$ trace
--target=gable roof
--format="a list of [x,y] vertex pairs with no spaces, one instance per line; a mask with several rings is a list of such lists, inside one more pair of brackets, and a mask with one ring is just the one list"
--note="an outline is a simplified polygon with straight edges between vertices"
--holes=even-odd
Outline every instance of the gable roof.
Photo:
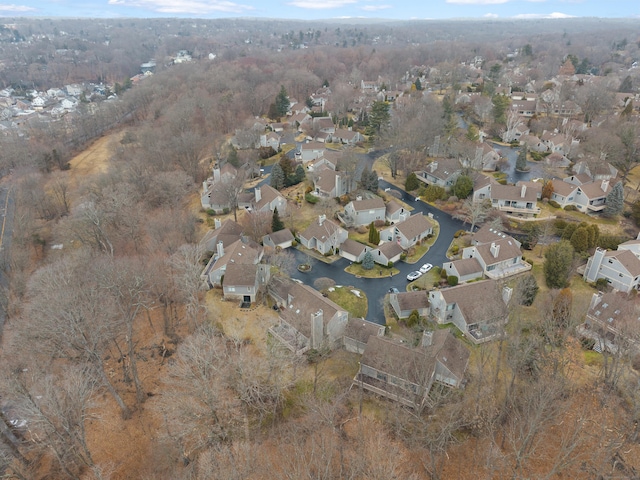
[[427,352],[435,357],[437,361],[447,368],[452,373],[461,380],[464,376],[470,357],[470,352],[462,342],[454,337],[449,329],[443,329],[441,330],[435,330],[432,334],[431,345],[426,346]]
[[393,214],[399,210],[403,209],[404,207],[394,200],[390,200],[386,205],[386,213],[387,215],[391,215]]
[[412,239],[433,227],[433,222],[426,217],[422,213],[411,216],[405,220],[396,224],[394,227],[408,239]]
[[433,176],[442,180],[448,180],[452,175],[461,170],[461,166],[459,161],[454,158],[442,158],[434,161],[425,168],[424,171]]
[[315,238],[320,241],[324,242],[332,235],[338,231],[342,228],[332,221],[328,219],[323,219],[321,222],[320,219],[315,219],[311,224],[304,232],[300,234],[303,238],[308,239]]
[[465,284],[440,290],[440,292],[447,304],[457,304],[467,324],[506,318],[508,311],[503,299],[497,282],[493,280],[482,281]]
[[428,307],[429,305],[427,292],[423,290],[418,291],[402,292],[395,294],[398,302],[399,309],[402,311],[410,311],[423,309]]
[[[496,199],[514,201],[532,202],[535,204],[537,200],[537,196],[536,191],[525,186],[505,185],[497,184],[493,186],[492,185],[491,198]],[[524,188],[524,196],[521,194]]]
[[[256,209],[261,210],[265,205],[269,204],[277,198],[280,197],[284,198],[280,192],[269,185],[264,184],[259,187],[255,187],[260,189],[261,198],[260,201],[256,202]],[[254,195],[255,197],[255,190]]]
[[472,235],[471,240],[471,244],[482,244],[489,243],[493,241],[500,240],[502,237],[499,231],[495,229],[489,224],[486,224],[483,226]]
[[336,179],[342,176],[341,172],[336,171],[326,168],[322,169],[316,179],[315,184],[318,189],[324,192],[331,192],[336,186]]
[[385,204],[381,197],[375,196],[376,197],[366,199],[358,200],[354,200],[351,202],[353,207],[356,212],[377,209],[385,209]]
[[255,285],[257,272],[259,267],[257,264],[245,264],[232,263],[228,264],[225,272],[223,286],[227,287],[230,286],[243,286],[247,287]]
[[275,245],[281,244],[289,241],[293,241],[294,237],[292,233],[289,229],[285,229],[274,232],[267,235]]
[[384,326],[366,320],[362,318],[350,318],[347,323],[344,333],[345,337],[353,339],[362,343],[367,343],[369,336],[380,336],[381,329],[384,329]]
[[555,179],[556,180],[552,180],[553,187],[554,193],[555,193],[561,196],[566,197],[573,193],[577,190],[578,186],[564,181]]
[[228,247],[224,249],[224,255],[216,260],[211,269],[213,271],[217,270],[229,264],[256,264],[260,255],[260,251],[242,242],[242,240],[237,240]]
[[359,257],[364,250],[368,248],[367,246],[359,242],[352,239],[347,238],[341,245],[341,251]]
[[223,245],[225,248],[241,238],[243,231],[243,227],[239,224],[231,219],[227,219],[216,229],[209,231],[202,240],[202,242],[209,251],[214,251],[219,241],[222,241]]
[[[587,183],[585,183],[579,186],[579,189],[590,199],[598,198],[606,196],[611,190],[613,187],[612,182],[606,181],[598,180]],[[602,190],[603,182],[606,188],[607,189]]]
[[381,253],[388,259],[390,259],[402,253],[403,251],[402,247],[398,243],[394,242],[385,242],[377,247],[377,250]]
[[453,266],[461,277],[477,273],[483,272],[483,269],[479,262],[476,258],[467,258],[456,260],[451,262]]
[[[512,237],[508,236],[494,242],[481,244],[474,247],[483,260],[486,265],[491,265],[515,258],[520,257],[522,254],[521,250]],[[498,247],[498,255],[494,256],[491,250],[493,246]]]
[[640,306],[637,299],[620,292],[613,291],[605,293],[595,293],[588,310],[587,316],[592,318],[601,323],[611,325],[612,328],[620,328],[626,324],[634,327],[632,331],[636,331],[638,322],[640,322]]
[[633,277],[640,275],[640,259],[630,250],[623,249],[623,250],[608,251],[605,253],[605,257],[612,258],[616,258],[620,263],[627,271]]

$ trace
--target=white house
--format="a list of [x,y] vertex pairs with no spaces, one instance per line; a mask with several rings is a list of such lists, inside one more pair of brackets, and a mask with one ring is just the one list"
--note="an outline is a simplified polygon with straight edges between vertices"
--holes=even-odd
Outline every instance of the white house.
[[421,213],[413,215],[402,221],[380,231],[380,238],[381,242],[397,242],[403,249],[407,249],[415,245],[426,238],[433,233],[433,222]]
[[605,278],[613,289],[627,293],[634,289],[637,289],[640,282],[640,259],[630,250],[625,249],[613,251],[608,251],[601,248],[596,248],[594,255],[589,258],[583,277],[587,282],[595,282],[601,278]]

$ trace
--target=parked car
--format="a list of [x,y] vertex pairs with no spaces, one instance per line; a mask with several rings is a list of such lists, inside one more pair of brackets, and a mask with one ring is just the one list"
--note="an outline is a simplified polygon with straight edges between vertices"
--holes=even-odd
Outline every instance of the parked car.
[[413,281],[416,280],[422,276],[422,273],[419,271],[412,271],[414,272],[410,272],[407,276],[407,280],[409,281]]
[[433,265],[429,263],[427,263],[420,267],[419,271],[423,274],[424,274],[430,271],[433,267]]
[[389,290],[389,293],[399,293],[399,289],[395,287],[391,287]]

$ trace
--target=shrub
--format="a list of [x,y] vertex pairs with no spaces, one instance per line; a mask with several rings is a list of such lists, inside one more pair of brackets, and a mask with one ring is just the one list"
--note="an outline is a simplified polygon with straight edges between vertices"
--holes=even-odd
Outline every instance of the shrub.
[[388,268],[393,268],[394,264],[393,262],[389,261],[387,265]]
[[319,200],[319,198],[314,195],[310,194],[312,193],[308,193],[306,194],[305,195],[305,199],[308,203],[312,204],[316,204]]
[[446,279],[447,277],[447,271],[445,269],[441,269],[440,273],[440,277],[443,279]]
[[215,210],[210,208],[206,210],[206,214],[209,216],[215,216],[216,214]]
[[224,207],[226,208],[223,208],[223,214],[225,215],[230,213],[230,209],[228,207]]
[[447,283],[451,286],[456,286],[458,283],[458,277],[453,275],[447,277]]
[[313,187],[311,186],[307,186],[305,189],[305,194],[311,193],[313,191]]
[[606,289],[609,285],[609,283],[607,279],[605,278],[600,278],[596,280],[595,284],[598,289]]
[[565,212],[566,211],[576,211],[579,209],[574,205],[568,205],[564,207]]
[[413,310],[408,317],[405,322],[408,327],[412,327],[418,324],[418,323],[420,319],[419,314],[417,310]]
[[462,229],[460,229],[454,233],[454,238],[458,238],[466,233],[466,231]]
[[548,204],[552,207],[557,209],[560,208],[560,204],[557,202],[553,200],[549,200]]
[[459,252],[459,246],[457,245],[453,245],[452,249],[452,253],[453,255],[457,255]]

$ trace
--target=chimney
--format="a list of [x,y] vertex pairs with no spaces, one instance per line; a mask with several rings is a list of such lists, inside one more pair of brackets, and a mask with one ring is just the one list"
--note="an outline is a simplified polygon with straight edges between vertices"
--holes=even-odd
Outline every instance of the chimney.
[[218,258],[222,258],[224,255],[224,251],[223,242],[221,241],[220,240],[217,244],[217,252]]
[[589,310],[593,310],[602,300],[602,292],[597,292],[592,295],[592,298],[589,306]]
[[423,333],[421,344],[422,347],[427,347],[431,345],[432,341],[433,331],[429,331],[425,330]]
[[362,197],[361,195],[357,195],[356,197],[356,201],[362,201]]
[[493,241],[491,244],[490,251],[494,258],[497,258],[499,254],[500,246],[501,245],[496,245]]
[[215,229],[217,229],[221,227],[221,220],[218,218],[214,218],[214,225]]
[[319,216],[319,226],[322,226],[324,221],[326,220],[326,215],[324,214]]
[[602,181],[601,188],[604,191],[602,192],[606,192],[609,186],[609,179],[603,179]]
[[219,182],[221,179],[221,175],[220,168],[218,167],[214,167],[213,170],[213,175],[214,183],[217,182]]
[[513,291],[513,289],[509,287],[505,286],[504,286],[502,290],[502,297],[505,304],[508,305],[509,302],[511,298]]
[[261,187],[255,187],[254,194],[255,198],[255,202],[257,203],[261,201]]
[[524,198],[526,193],[526,185],[523,184],[521,188],[521,198]]
[[321,309],[315,313],[311,314],[311,347],[316,349],[322,346],[324,330],[323,317],[323,310]]
[[435,161],[430,164],[430,171],[433,173],[438,167],[438,163],[439,162]]
[[294,299],[293,295],[289,294],[287,296],[287,304],[290,308],[291,307]]

